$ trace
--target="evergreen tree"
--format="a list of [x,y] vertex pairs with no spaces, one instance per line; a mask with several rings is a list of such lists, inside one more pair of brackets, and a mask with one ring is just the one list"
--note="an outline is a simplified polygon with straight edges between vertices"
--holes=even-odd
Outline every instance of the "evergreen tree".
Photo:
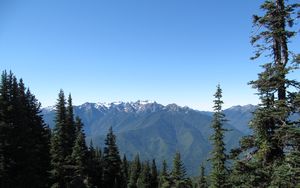
[[63,90],[60,90],[56,106],[55,126],[52,133],[51,142],[51,161],[52,169],[51,171],[53,183],[53,187],[69,187],[72,180],[73,180],[75,169],[74,165],[72,163],[72,155],[73,147],[75,142],[74,137],[75,139],[75,126],[74,122],[72,101],[71,96],[69,96],[68,105],[66,109],[66,101],[65,96]]
[[173,169],[171,173],[171,181],[172,187],[181,188],[192,187],[189,181],[186,177],[186,171],[183,162],[181,161],[181,157],[179,152],[176,152],[175,156],[173,160]]
[[88,183],[89,187],[102,187],[103,181],[103,169],[102,154],[100,149],[98,148],[95,149],[91,140],[90,145],[88,151],[88,159],[87,163],[88,167],[87,166],[88,179]]
[[116,143],[116,137],[113,133],[113,131],[111,127],[110,127],[109,131],[106,137],[105,144],[103,160],[103,179],[104,187],[111,188],[117,188],[121,187],[122,183],[121,184],[122,179],[121,170],[121,161]]
[[159,176],[159,188],[166,188],[170,187],[170,183],[169,179],[170,179],[167,167],[167,164],[165,160],[163,160],[162,167],[162,169]]
[[122,174],[123,180],[124,180],[122,188],[123,187],[127,187],[129,178],[129,164],[127,160],[126,155],[124,154],[122,162]]
[[137,188],[137,181],[141,172],[141,165],[139,157],[139,155],[137,154],[134,159],[133,163],[131,165],[131,169],[130,178],[128,186],[130,188]]
[[201,164],[200,169],[200,174],[199,179],[197,183],[197,186],[195,187],[200,188],[206,188],[208,187],[206,178],[205,173],[205,168],[203,164]]
[[151,188],[157,188],[158,186],[158,174],[156,164],[155,159],[152,160],[151,171]]
[[77,136],[76,137],[75,143],[73,147],[72,156],[72,165],[74,165],[74,175],[71,186],[72,185],[76,185],[78,188],[80,184],[81,186],[79,187],[84,187],[84,181],[86,177],[87,171],[87,149],[85,141],[85,135],[82,128],[83,128],[83,125],[80,118],[78,117],[76,117],[76,119],[75,123]]
[[[79,130],[75,128],[79,128],[75,126],[77,125],[78,127],[78,124],[75,125],[73,107],[71,94],[69,94],[67,102],[66,113],[66,119],[65,123],[66,129],[66,149],[69,151],[65,151],[69,154],[67,155],[71,155],[73,151],[73,147],[75,143],[76,137],[77,139],[78,133],[78,131],[81,131],[81,129]],[[77,132],[75,132],[76,130]]]
[[223,125],[225,121],[225,116],[222,111],[222,107],[223,101],[221,100],[222,96],[222,91],[219,84],[218,84],[216,93],[214,95],[215,98],[214,103],[214,113],[213,118],[212,127],[214,131],[213,136],[212,134],[211,139],[213,143],[213,148],[211,154],[211,158],[210,160],[212,165],[212,169],[210,175],[211,182],[210,187],[215,188],[222,187],[226,187],[227,185],[226,181],[227,179],[227,173],[225,164],[226,160],[225,147],[224,138],[224,134],[225,130],[223,127]]
[[[256,35],[253,36],[251,42],[257,49],[256,54],[252,59],[258,58],[265,52],[269,52],[269,57],[272,57],[272,61],[261,66],[265,69],[258,75],[258,79],[249,83],[256,89],[257,89],[261,102],[249,126],[253,129],[253,135],[245,137],[241,140],[241,148],[237,150],[236,155],[243,154],[242,159],[237,159],[234,164],[233,175],[234,182],[237,186],[242,184],[253,187],[267,187],[278,182],[278,178],[282,177],[282,174],[286,174],[285,179],[294,179],[294,173],[285,173],[286,167],[289,156],[295,152],[295,143],[297,146],[297,140],[294,133],[298,129],[297,122],[290,121],[289,117],[297,111],[295,105],[300,84],[297,81],[288,79],[289,72],[298,68],[299,58],[288,51],[288,41],[297,34],[296,32],[287,30],[293,27],[296,14],[300,15],[296,11],[300,4],[288,4],[283,0],[277,0],[271,1],[267,0],[260,6],[264,13],[262,16],[253,15],[253,25],[259,29]],[[296,87],[296,93],[293,87]]]
[[21,187],[25,186],[30,187],[48,187],[49,155],[49,132],[43,121],[42,117],[40,114],[40,104],[35,97],[24,85],[22,79],[18,82],[16,78],[11,71],[8,75],[5,70],[1,76],[0,89],[0,187]]
[[151,188],[151,175],[150,166],[148,161],[146,161],[144,165],[143,163],[143,167],[139,177],[137,181],[137,187],[140,188]]

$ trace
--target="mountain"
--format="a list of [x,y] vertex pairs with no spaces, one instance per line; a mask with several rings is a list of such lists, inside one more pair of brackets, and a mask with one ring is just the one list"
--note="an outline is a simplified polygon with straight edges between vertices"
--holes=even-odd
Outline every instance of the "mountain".
[[[102,148],[104,144],[104,139],[108,129],[112,126],[117,138],[117,142],[121,152],[126,154],[130,160],[138,152],[143,160],[150,160],[154,157],[160,166],[162,160],[166,159],[171,165],[173,156],[176,151],[180,151],[184,162],[189,174],[195,176],[198,172],[198,168],[201,162],[208,159],[211,146],[209,138],[212,133],[210,126],[212,118],[210,112],[202,112],[186,107],[181,107],[175,104],[170,104],[165,106],[152,101],[136,101],[138,102],[92,103],[87,103],[74,107],[74,114],[80,116],[84,123],[84,129],[87,136],[87,140],[93,140],[94,144]],[[232,119],[224,126],[231,131],[226,133],[225,141],[228,149],[238,146],[238,139],[243,136],[248,130],[244,127],[249,117],[249,112],[253,108],[233,107],[224,111],[228,115],[228,119]],[[46,107],[42,111],[45,121],[50,127],[54,127],[54,114],[55,112],[53,107]],[[241,122],[241,126],[237,125]]]

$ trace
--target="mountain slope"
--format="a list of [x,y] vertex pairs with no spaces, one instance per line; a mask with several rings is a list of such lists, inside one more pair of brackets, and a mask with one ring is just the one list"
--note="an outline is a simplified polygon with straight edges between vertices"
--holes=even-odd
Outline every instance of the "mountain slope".
[[[211,146],[209,138],[212,133],[210,125],[212,119],[210,115],[185,107],[180,107],[174,104],[163,106],[155,102],[143,101],[138,101],[134,103],[122,103],[124,102],[106,104],[96,103],[86,103],[74,108],[75,114],[81,117],[85,125],[84,128],[88,139],[92,139],[95,145],[103,147],[104,139],[109,127],[112,126],[114,131],[117,136],[117,142],[120,149],[121,153],[126,153],[129,159],[132,159],[136,153],[139,153],[142,159],[146,160],[157,159],[159,165],[164,158],[171,163],[171,160],[176,151],[180,151],[184,162],[189,174],[197,174],[199,163],[208,159]],[[239,138],[244,134],[230,124],[226,124],[226,128],[233,130],[226,133],[225,141],[228,149],[237,146]],[[54,109],[53,108],[45,108],[43,111],[45,121],[53,128]]]

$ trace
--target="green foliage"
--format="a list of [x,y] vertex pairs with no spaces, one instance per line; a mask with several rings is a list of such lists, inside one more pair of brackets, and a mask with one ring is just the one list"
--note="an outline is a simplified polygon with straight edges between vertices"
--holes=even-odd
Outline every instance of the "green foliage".
[[296,32],[288,30],[293,27],[296,14],[296,10],[300,7],[300,4],[288,4],[283,0],[277,0],[273,1],[265,1],[260,7],[264,11],[264,15],[260,16],[254,15],[253,20],[254,26],[259,29],[253,37],[251,42],[257,49],[254,59],[260,57],[264,52],[268,52],[272,58],[271,62],[262,65],[263,71],[258,75],[258,79],[249,83],[257,90],[261,101],[260,106],[255,112],[252,120],[250,126],[253,130],[253,135],[247,137],[241,141],[241,147],[237,156],[232,173],[232,180],[235,185],[242,185],[250,187],[267,187],[271,186],[278,187],[293,187],[299,183],[296,176],[297,167],[290,164],[290,157],[297,153],[297,146],[299,142],[297,134],[297,123],[290,120],[291,116],[297,113],[297,96],[299,95],[300,83],[294,80],[287,79],[290,72],[298,68],[298,56],[291,53],[288,48],[288,42],[292,37],[296,36]]
[[49,174],[48,174],[50,162],[49,155],[49,143],[50,133],[44,123],[41,115],[40,114],[40,104],[32,93],[24,85],[22,78],[19,82],[12,72],[8,73],[4,71],[1,76],[0,87],[0,187],[21,187],[25,185],[29,187],[47,187],[49,182]]
[[207,179],[205,175],[205,168],[203,164],[203,162],[200,167],[200,175],[197,182],[197,186],[195,187],[200,188],[207,188],[208,186],[207,182],[206,178]]
[[103,186],[109,188],[116,188],[121,187],[122,183],[121,165],[121,161],[118,149],[116,143],[116,138],[113,132],[112,128],[110,128],[105,141],[104,155],[103,158]]
[[152,188],[151,185],[151,175],[150,166],[148,161],[146,161],[143,165],[142,170],[139,177],[137,181],[137,187],[140,188]]
[[139,175],[141,172],[141,165],[138,153],[135,157],[135,158],[131,165],[131,169],[130,178],[128,186],[130,188],[137,188],[137,181],[139,177]]
[[192,187],[191,181],[187,178],[186,177],[186,171],[183,162],[181,161],[181,157],[179,152],[176,152],[176,153],[173,160],[173,167],[170,178],[171,187],[181,188],[185,188]]
[[214,96],[215,96],[214,105],[214,113],[213,118],[212,127],[214,131],[213,136],[212,134],[211,139],[213,143],[213,148],[211,152],[211,156],[210,161],[211,161],[212,169],[210,175],[210,183],[211,181],[210,187],[215,188],[228,186],[227,181],[228,176],[227,171],[225,164],[226,160],[225,148],[224,137],[224,132],[227,131],[223,128],[225,120],[225,116],[222,111],[222,107],[223,101],[221,100],[222,96],[222,91],[219,85],[218,84],[217,89],[217,90]]
[[151,188],[157,188],[158,186],[158,173],[156,165],[155,159],[152,160],[151,171]]

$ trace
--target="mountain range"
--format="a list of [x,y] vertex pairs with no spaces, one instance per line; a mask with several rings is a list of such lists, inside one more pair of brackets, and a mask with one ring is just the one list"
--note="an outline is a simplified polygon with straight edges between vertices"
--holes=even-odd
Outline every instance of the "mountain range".
[[[126,155],[128,159],[132,159],[138,153],[142,160],[151,160],[155,158],[159,167],[163,159],[168,160],[169,166],[171,166],[173,157],[176,151],[180,152],[187,171],[189,175],[197,175],[200,163],[204,162],[208,164],[207,160],[212,146],[209,138],[212,133],[211,124],[213,112],[208,112],[195,110],[188,107],[181,107],[175,104],[170,104],[165,106],[151,101],[138,101],[136,102],[93,103],[85,103],[78,106],[74,106],[74,113],[83,120],[85,133],[87,137],[87,142],[92,140],[95,145],[103,148],[104,144],[104,140],[109,127],[112,127],[117,137],[117,143],[121,153]],[[256,107],[253,105],[235,106],[225,110],[224,111],[227,121],[224,127],[229,130],[225,135],[225,141],[227,150],[238,146],[238,142],[241,137],[251,132],[247,125],[251,118],[252,114]],[[55,108],[53,106],[41,109],[45,121],[51,128],[54,126]]]

